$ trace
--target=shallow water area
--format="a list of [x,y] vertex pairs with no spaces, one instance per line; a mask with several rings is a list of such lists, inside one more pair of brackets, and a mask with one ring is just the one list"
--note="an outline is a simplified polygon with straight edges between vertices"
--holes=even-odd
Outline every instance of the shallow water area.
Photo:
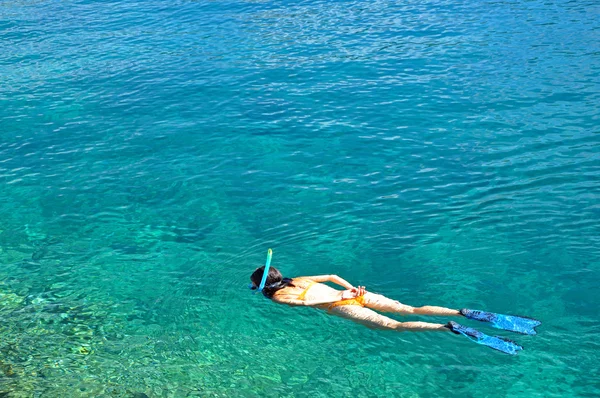
[[[100,2],[43,0],[35,2],[0,1],[0,344],[0,397],[187,397],[191,396],[346,397],[430,397],[453,394],[470,397],[600,396],[597,291],[600,267],[600,149],[598,120],[600,97],[600,9],[596,2],[539,1],[277,2],[253,1]],[[463,322],[488,334],[512,338],[526,348],[516,356],[504,355],[450,334],[380,332],[307,308],[279,307],[246,289],[251,272],[263,263],[269,246],[274,250],[273,264],[287,276],[333,274],[408,304],[465,307],[534,317],[543,321],[536,336],[512,335],[469,320]]]

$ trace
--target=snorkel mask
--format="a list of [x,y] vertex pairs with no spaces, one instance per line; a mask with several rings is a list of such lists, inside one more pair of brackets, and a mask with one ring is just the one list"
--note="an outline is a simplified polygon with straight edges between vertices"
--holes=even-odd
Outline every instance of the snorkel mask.
[[264,289],[268,275],[270,267],[272,256],[272,249],[268,249],[267,259],[266,262],[262,278],[260,284],[257,289],[253,284],[248,285],[251,290],[255,290],[255,293],[260,292]]

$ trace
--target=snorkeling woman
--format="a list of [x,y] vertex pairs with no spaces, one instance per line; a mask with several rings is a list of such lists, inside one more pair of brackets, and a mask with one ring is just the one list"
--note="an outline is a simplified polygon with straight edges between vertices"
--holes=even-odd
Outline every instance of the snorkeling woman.
[[[491,313],[482,311],[463,309],[459,310],[433,306],[412,307],[378,294],[367,292],[363,286],[355,287],[337,275],[325,275],[297,277],[292,279],[283,277],[280,271],[269,265],[273,251],[269,250],[267,265],[256,269],[251,276],[251,289],[260,291],[266,297],[277,303],[293,306],[307,306],[329,311],[328,313],[345,318],[374,329],[402,331],[449,331],[466,336],[476,342],[509,354],[515,354],[523,348],[509,339],[490,336],[471,328],[452,322],[445,324],[422,322],[400,322],[380,314],[376,311],[409,315],[460,316],[475,320],[489,322],[494,327],[519,333],[532,335],[536,334],[535,327],[542,323],[529,318]],[[337,290],[324,284],[326,281],[342,287],[346,290]]]

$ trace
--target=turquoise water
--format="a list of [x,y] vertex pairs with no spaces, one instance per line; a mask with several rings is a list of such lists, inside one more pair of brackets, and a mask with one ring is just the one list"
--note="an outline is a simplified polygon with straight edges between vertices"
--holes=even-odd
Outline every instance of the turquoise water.
[[[11,397],[184,397],[191,396],[346,397],[430,397],[455,394],[466,397],[600,396],[598,287],[600,282],[600,7],[593,1],[339,1],[176,1],[172,2],[50,1],[0,3],[0,395]],[[268,247],[275,249],[273,263],[288,276],[333,273],[408,304],[475,308],[533,316],[543,321],[539,336],[510,336],[526,347],[517,357],[504,355],[450,334],[407,334],[373,331],[310,309],[280,307],[246,290],[249,274],[264,261]],[[496,330],[470,322],[487,333]]]

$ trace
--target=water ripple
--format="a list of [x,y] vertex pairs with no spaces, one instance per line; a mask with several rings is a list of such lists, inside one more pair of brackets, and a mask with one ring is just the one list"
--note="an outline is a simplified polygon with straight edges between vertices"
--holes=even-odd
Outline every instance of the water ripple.
[[[0,2],[0,205],[4,217],[0,232],[0,333],[0,394],[17,392],[24,396],[120,396],[255,395],[272,390],[274,395],[356,396],[437,395],[459,391],[470,396],[495,387],[512,396],[556,396],[599,395],[593,376],[598,339],[596,302],[599,264],[600,154],[598,111],[600,81],[598,5],[592,1],[467,1],[273,2],[255,1],[93,2],[92,1]],[[516,363],[449,336],[381,334],[314,312],[277,307],[246,292],[249,272],[263,263],[265,248],[275,248],[275,262],[286,275],[334,273],[410,304],[464,305],[533,315],[544,320],[543,332],[534,339],[522,338],[527,349]]]

